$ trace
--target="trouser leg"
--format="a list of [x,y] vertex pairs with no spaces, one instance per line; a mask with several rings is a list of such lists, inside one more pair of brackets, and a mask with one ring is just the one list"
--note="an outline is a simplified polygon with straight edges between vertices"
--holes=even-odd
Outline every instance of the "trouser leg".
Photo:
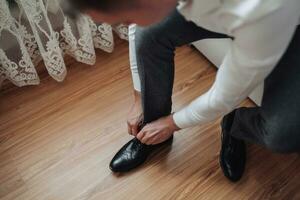
[[261,107],[251,108],[241,108],[236,110],[234,119],[230,134],[233,136],[244,140],[253,143],[261,144],[274,151],[286,153],[291,152],[300,152],[300,58],[300,28],[299,26],[287,50],[275,68],[265,81],[265,87],[263,99]]
[[136,54],[138,70],[141,81],[141,91],[145,124],[164,116],[171,114],[172,104],[172,98],[171,100],[174,77],[174,52],[176,47],[181,45],[190,43],[194,41],[206,38],[226,38],[228,36],[206,30],[195,25],[194,23],[186,21],[176,9],[167,17],[159,23],[145,28],[139,27],[136,28],[135,39]]

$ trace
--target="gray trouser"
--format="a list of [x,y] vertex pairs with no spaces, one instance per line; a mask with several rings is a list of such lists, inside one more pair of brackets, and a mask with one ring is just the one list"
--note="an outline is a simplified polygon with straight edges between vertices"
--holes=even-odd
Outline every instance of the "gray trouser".
[[[236,110],[232,128],[231,135],[249,142],[263,145],[276,152],[296,152],[300,151],[300,61],[299,57],[300,53],[300,28],[298,27],[294,37],[286,52],[274,70],[265,81],[265,88],[262,106],[253,108],[240,108]],[[170,114],[172,109],[172,95],[174,76],[174,52],[176,47],[199,40],[209,38],[228,38],[229,36],[222,34],[209,31],[197,26],[192,22],[187,21],[175,10],[167,17],[159,23],[145,28],[137,27],[135,39],[137,63],[139,74],[141,81],[141,87],[144,117],[144,123],[148,123],[159,118]]]

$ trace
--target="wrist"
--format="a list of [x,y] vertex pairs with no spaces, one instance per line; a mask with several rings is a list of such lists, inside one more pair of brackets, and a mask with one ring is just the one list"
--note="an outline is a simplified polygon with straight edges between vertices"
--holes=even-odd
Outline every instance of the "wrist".
[[182,128],[178,127],[173,118],[173,114],[174,114],[173,112],[170,116],[171,123],[172,125],[172,129],[175,131],[182,130],[180,129]]

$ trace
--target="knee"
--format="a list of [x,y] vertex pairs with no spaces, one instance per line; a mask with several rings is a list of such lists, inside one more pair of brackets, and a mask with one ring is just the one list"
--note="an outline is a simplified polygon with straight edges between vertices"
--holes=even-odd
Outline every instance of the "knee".
[[155,49],[155,42],[154,38],[156,37],[155,33],[152,33],[151,28],[136,27],[135,36],[135,42],[136,51],[137,55],[140,55],[149,54],[149,51]]
[[175,47],[175,45],[165,36],[160,32],[159,28],[150,26],[151,27],[136,27],[135,34],[135,40],[136,54],[139,55],[146,55],[148,56],[152,55],[156,56],[169,54],[169,53],[174,51]]
[[291,153],[293,152],[293,148],[290,146],[286,140],[288,138],[285,138],[280,135],[276,135],[273,133],[270,133],[275,135],[270,136],[265,139],[265,143],[266,147],[272,151],[272,152],[279,153]]
[[269,120],[264,126],[265,133],[264,142],[267,148],[274,152],[279,153],[292,153],[297,152],[300,150],[299,146],[299,137],[296,136],[299,135],[295,132],[299,129],[290,128],[292,127],[286,125],[283,121],[273,120]]

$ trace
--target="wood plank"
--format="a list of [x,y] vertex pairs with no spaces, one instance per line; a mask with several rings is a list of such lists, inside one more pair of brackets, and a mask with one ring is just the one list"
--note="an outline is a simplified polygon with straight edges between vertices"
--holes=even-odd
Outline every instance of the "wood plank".
[[[95,66],[89,66],[76,62],[70,58],[66,58],[68,69],[68,76],[64,82],[58,83],[51,79],[45,71],[41,70],[41,85],[19,88],[7,84],[1,89],[0,98],[0,199],[72,200],[101,199],[109,200],[130,199],[246,199],[300,199],[300,174],[299,170],[300,165],[299,156],[295,154],[289,155],[282,155],[276,154],[255,145],[249,145],[247,169],[245,175],[241,181],[235,184],[228,181],[224,177],[219,167],[218,160],[220,145],[220,119],[212,123],[183,130],[176,133],[173,145],[151,156],[145,165],[127,174],[112,174],[108,168],[108,163],[117,150],[131,138],[126,132],[126,115],[133,99],[132,94],[132,83],[129,68],[127,43],[123,41],[117,41],[116,51],[111,55],[97,50],[97,61]],[[194,49],[185,46],[178,49],[176,53],[176,76],[174,88],[174,110],[178,110],[202,93],[208,90],[213,82],[216,71],[209,62]],[[246,100],[242,105],[253,106],[250,100]]]

